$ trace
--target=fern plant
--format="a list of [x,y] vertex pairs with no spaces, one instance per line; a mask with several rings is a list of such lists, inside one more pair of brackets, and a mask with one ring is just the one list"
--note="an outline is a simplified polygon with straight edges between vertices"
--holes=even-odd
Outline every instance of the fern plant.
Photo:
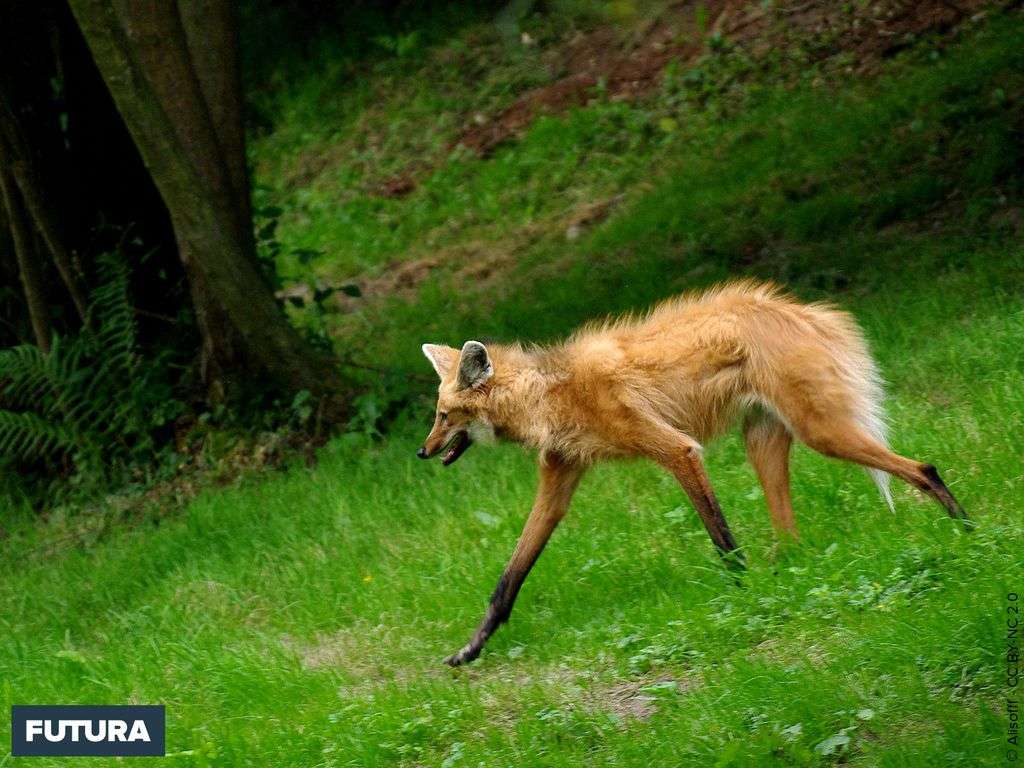
[[123,260],[110,254],[99,260],[100,285],[91,293],[87,327],[75,336],[55,337],[50,352],[45,354],[36,346],[24,345],[0,350],[0,463],[43,463],[53,474],[60,460],[69,461],[78,484],[109,480],[114,471],[152,457],[155,447],[152,432],[177,414],[175,409],[166,407],[166,387],[155,386],[154,365],[144,365],[138,353],[136,324],[129,293],[129,273]]

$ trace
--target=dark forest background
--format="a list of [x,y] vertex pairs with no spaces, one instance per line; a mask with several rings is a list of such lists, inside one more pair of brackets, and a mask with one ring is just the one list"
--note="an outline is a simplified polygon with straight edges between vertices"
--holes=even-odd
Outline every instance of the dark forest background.
[[362,65],[382,52],[373,35],[430,19],[431,4],[313,2],[216,2],[207,4],[79,2],[21,0],[8,4],[0,30],[0,179],[0,459],[22,490],[37,498],[67,493],[69,485],[97,487],[174,471],[180,451],[198,427],[289,429],[298,442],[316,440],[348,416],[352,390],[323,338],[305,338],[284,318],[274,260],[256,252],[256,221],[267,239],[266,211],[253,211],[244,139],[266,129],[271,118],[255,106],[324,51]]

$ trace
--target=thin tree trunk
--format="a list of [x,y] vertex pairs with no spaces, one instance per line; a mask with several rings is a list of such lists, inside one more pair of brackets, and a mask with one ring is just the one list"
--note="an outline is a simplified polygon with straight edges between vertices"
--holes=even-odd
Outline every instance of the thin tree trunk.
[[10,173],[4,168],[0,166],[0,193],[5,207],[19,269],[19,274],[37,346],[46,353],[50,352],[51,332],[48,307],[43,291],[43,279],[32,237],[17,188]]
[[60,234],[56,215],[53,208],[47,202],[37,181],[37,177],[25,162],[15,162],[12,167],[14,177],[23,198],[26,207],[49,250],[60,275],[71,297],[83,325],[88,324],[88,304],[79,275],[65,246],[64,239]]
[[21,128],[14,113],[4,95],[0,92],[0,166],[8,169],[19,189],[23,203],[36,228],[41,234],[51,254],[83,324],[88,323],[87,302],[80,278],[73,265],[63,239],[54,206],[48,201],[34,164],[30,148],[26,145]]
[[171,0],[70,0],[70,4],[119,109],[168,208],[182,252],[238,332],[248,357],[258,362],[274,378],[294,390],[307,389],[315,394],[330,396],[333,414],[340,414],[341,377],[333,364],[310,348],[284,317],[258,270],[246,230],[250,223],[244,220],[234,198],[228,171],[190,57],[177,5]]

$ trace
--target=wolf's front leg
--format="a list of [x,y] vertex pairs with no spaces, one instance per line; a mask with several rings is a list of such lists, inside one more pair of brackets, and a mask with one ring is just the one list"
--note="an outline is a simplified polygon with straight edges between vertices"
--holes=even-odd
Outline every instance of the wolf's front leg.
[[673,474],[692,502],[717,550],[729,569],[742,571],[745,567],[742,553],[735,541],[713,491],[701,458],[701,450],[698,443],[682,433],[665,432],[660,441],[653,441],[648,449],[649,455]]
[[573,494],[584,471],[584,467],[571,463],[552,453],[545,453],[540,458],[540,481],[536,499],[513,554],[504,571],[492,596],[486,614],[471,640],[461,650],[444,660],[453,667],[472,661],[478,657],[486,641],[509,616],[518,593],[526,577],[542,551],[552,533],[566,512]]

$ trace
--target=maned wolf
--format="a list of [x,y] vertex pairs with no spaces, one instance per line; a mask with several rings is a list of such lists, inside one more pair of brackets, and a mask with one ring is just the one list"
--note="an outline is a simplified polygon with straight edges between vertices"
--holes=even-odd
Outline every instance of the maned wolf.
[[955,518],[967,517],[933,466],[892,453],[886,443],[880,380],[859,329],[849,315],[825,304],[802,304],[770,285],[739,281],[696,295],[667,300],[642,317],[629,317],[585,327],[563,344],[542,349],[467,341],[460,350],[435,344],[423,344],[423,351],[441,378],[435,423],[417,456],[425,459],[444,451],[443,464],[452,464],[474,442],[498,436],[539,450],[540,481],[537,497],[514,552],[496,588],[483,621],[468,644],[445,661],[453,666],[474,660],[491,634],[508,618],[521,585],[563,515],[586,468],[599,459],[646,456],[674,475],[698,512],[719,553],[741,568],[741,557],[701,462],[702,446],[741,419],[748,456],[763,487],[773,525],[780,536],[798,536],[790,501],[788,459],[794,436],[824,455],[848,460],[867,467],[891,508],[887,473],[894,474],[933,497]]

